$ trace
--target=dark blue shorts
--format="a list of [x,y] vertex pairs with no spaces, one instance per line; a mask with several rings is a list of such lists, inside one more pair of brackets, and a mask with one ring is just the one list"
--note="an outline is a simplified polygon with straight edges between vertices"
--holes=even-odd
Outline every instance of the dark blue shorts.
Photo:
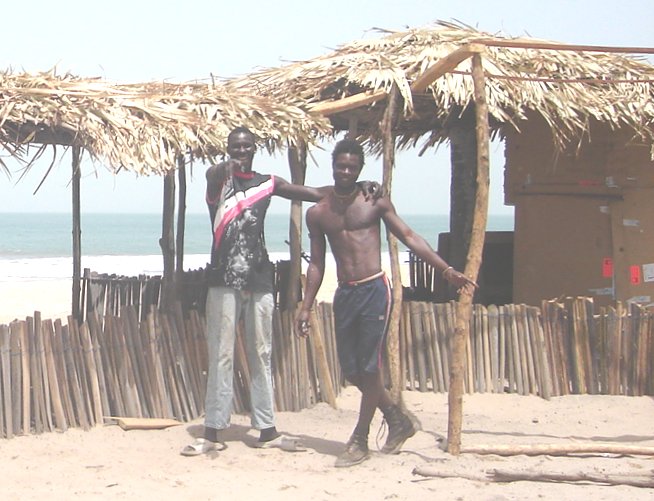
[[335,293],[333,306],[338,356],[341,367],[346,377],[356,375],[364,372],[375,373],[380,370],[382,363],[382,356],[392,303],[391,287],[386,275],[381,276],[359,284],[340,284]]

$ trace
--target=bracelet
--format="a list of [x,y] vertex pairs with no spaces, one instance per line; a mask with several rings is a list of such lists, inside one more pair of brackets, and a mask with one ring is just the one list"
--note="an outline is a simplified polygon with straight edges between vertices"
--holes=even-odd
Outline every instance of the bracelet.
[[442,273],[442,277],[445,277],[445,275],[449,270],[453,270],[454,268],[451,266],[449,266],[443,270]]

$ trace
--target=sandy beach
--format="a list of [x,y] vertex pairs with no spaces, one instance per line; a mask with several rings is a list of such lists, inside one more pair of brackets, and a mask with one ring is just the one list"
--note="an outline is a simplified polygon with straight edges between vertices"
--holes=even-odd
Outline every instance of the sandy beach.
[[[234,415],[225,451],[192,458],[180,456],[179,450],[202,431],[201,419],[160,430],[124,430],[115,424],[96,427],[88,431],[73,429],[60,433],[16,437],[1,442],[0,466],[3,472],[3,495],[8,499],[157,499],[234,500],[257,499],[275,500],[306,499],[319,500],[356,499],[361,501],[442,499],[455,500],[614,500],[618,499],[643,500],[654,498],[653,489],[619,485],[600,485],[593,482],[493,481],[490,474],[496,470],[516,473],[633,476],[654,478],[652,457],[599,454],[569,457],[547,456],[501,456],[464,453],[454,458],[438,447],[447,427],[447,394],[404,392],[405,404],[421,421],[423,430],[407,441],[400,455],[388,456],[379,454],[375,436],[381,422],[378,415],[373,422],[370,441],[372,457],[364,463],[346,470],[332,467],[355,423],[358,406],[358,392],[349,386],[337,400],[337,410],[324,403],[297,413],[283,412],[276,414],[280,430],[302,437],[306,452],[287,452],[277,449],[262,450],[251,447],[257,436],[250,428],[248,416]],[[654,446],[652,427],[654,401],[648,397],[567,396],[546,401],[536,396],[476,394],[464,396],[463,446],[488,445],[602,443]],[[415,467],[431,468],[452,478],[423,477],[413,474]]]
[[[527,481],[498,482],[492,477],[496,471],[517,475],[609,475],[614,479],[647,478],[654,481],[654,461],[652,456],[602,453],[568,455],[506,456],[465,453],[455,457],[443,451],[442,444],[447,431],[447,394],[404,392],[405,406],[419,418],[423,429],[408,441],[399,455],[387,456],[377,452],[386,438],[376,436],[382,420],[376,415],[370,434],[371,459],[351,469],[337,469],[332,466],[354,427],[358,411],[359,393],[350,386],[339,395],[336,409],[322,403],[300,412],[281,412],[276,415],[279,430],[301,437],[306,452],[255,449],[256,432],[250,428],[248,415],[234,415],[225,451],[198,457],[183,457],[178,452],[202,432],[202,419],[158,430],[125,430],[113,423],[86,431],[78,429],[0,440],[0,468],[3,472],[3,495],[8,499],[167,499],[224,500],[258,499],[275,500],[304,499],[321,500],[354,499],[361,501],[442,499],[507,500],[556,499],[577,500],[654,499],[654,489],[622,485],[602,485],[592,481]],[[547,401],[539,397],[504,394],[474,394],[464,396],[462,448],[482,446],[604,444],[654,447],[654,399],[650,397],[624,397],[589,395],[557,397]],[[70,280],[0,283],[0,324],[41,311],[42,318],[66,318],[70,307]],[[336,284],[333,266],[326,274],[319,300],[330,300]],[[448,478],[426,477],[414,474],[415,468],[430,469]]]

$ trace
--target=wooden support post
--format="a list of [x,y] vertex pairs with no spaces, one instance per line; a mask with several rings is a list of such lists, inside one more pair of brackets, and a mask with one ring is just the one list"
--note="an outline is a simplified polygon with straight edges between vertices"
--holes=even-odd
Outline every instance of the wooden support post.
[[[187,181],[184,155],[177,155],[177,169],[179,189],[178,196],[177,234],[176,239],[176,260],[175,267],[176,283],[177,287],[181,287],[181,279],[184,269],[184,254],[185,226]],[[181,292],[179,289],[176,297],[181,297]]]
[[[391,385],[391,398],[397,404],[401,404],[401,393],[405,385],[404,376],[401,372],[399,334],[399,326],[402,307],[402,283],[398,252],[397,238],[387,230],[387,239],[390,258],[393,289],[393,306],[389,323],[389,328],[387,340],[387,347]],[[390,195],[392,183],[392,175],[395,159],[395,140],[394,127],[398,118],[400,102],[399,89],[394,84],[389,95],[386,108],[380,126],[382,132],[383,150],[383,186],[386,192]]]
[[[479,271],[484,243],[488,208],[489,162],[489,139],[488,114],[485,91],[485,82],[482,64],[482,57],[476,53],[472,58],[472,74],[474,85],[474,96],[476,112],[477,152],[477,189],[471,241],[464,273],[468,276],[476,280]],[[456,325],[452,347],[452,358],[450,378],[450,388],[448,396],[449,407],[448,418],[448,452],[455,455],[460,454],[461,442],[463,375],[466,342],[469,335],[469,327],[472,308],[472,296],[465,294],[459,296],[456,309]]]
[[[295,307],[300,299],[299,294],[299,287],[301,274],[302,222],[302,201],[296,200],[292,200],[291,205],[289,228],[290,260],[289,285],[286,292],[285,303],[286,307],[295,312]],[[289,146],[288,151],[288,157],[292,183],[301,185],[305,184],[307,151],[305,142],[302,142],[296,146]]]
[[163,257],[163,278],[162,282],[161,305],[163,309],[169,309],[174,303],[174,278],[175,256],[174,222],[175,202],[175,180],[174,171],[170,171],[165,174],[164,181],[163,207],[162,230],[162,235],[159,242]]
[[73,265],[72,302],[72,306],[71,311],[72,315],[77,321],[81,321],[80,308],[81,261],[81,225],[80,182],[81,178],[80,165],[80,148],[73,145],[72,152],[72,218],[72,243]]

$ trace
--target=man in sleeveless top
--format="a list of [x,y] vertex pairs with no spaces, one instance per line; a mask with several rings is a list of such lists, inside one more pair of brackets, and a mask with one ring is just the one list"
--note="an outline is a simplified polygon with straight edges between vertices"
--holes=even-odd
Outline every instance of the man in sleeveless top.
[[395,405],[383,384],[381,370],[382,356],[391,306],[391,293],[389,283],[381,268],[381,253],[380,220],[403,243],[426,262],[442,273],[444,278],[463,293],[472,294],[476,286],[474,282],[448,265],[429,245],[424,239],[412,231],[397,214],[389,198],[384,196],[374,201],[364,199],[359,193],[356,183],[364,163],[364,152],[357,142],[348,139],[338,142],[332,154],[332,164],[334,184],[332,192],[307,211],[306,220],[311,242],[311,260],[307,273],[307,285],[301,309],[296,319],[296,328],[299,335],[308,336],[310,311],[324,275],[326,247],[327,239],[336,262],[339,286],[335,293],[333,306],[338,356],[345,377],[362,391],[358,422],[344,452],[338,457],[335,466],[346,467],[360,463],[369,457],[368,436],[371,421],[377,408],[381,410],[389,427],[387,439],[382,449],[383,453],[393,454],[399,451],[406,440],[416,433],[416,426],[405,410]]
[[[211,265],[208,271],[209,284],[206,308],[208,355],[208,372],[205,402],[205,435],[181,450],[182,455],[193,456],[218,450],[224,442],[221,432],[229,426],[232,409],[234,348],[237,324],[242,314],[244,318],[244,344],[251,378],[250,385],[251,425],[261,433],[255,447],[279,447],[286,450],[298,450],[298,444],[292,438],[281,435],[276,429],[274,420],[271,369],[273,294],[273,266],[269,259],[264,240],[264,219],[273,195],[295,200],[317,201],[330,191],[330,187],[316,188],[292,184],[279,177],[253,172],[252,164],[256,149],[255,136],[246,128],[238,127],[229,134],[227,149],[229,161],[209,167],[206,174],[207,184],[206,197],[212,225],[213,241],[211,253]],[[382,193],[378,183],[362,183],[361,188],[367,196],[378,196]]]

